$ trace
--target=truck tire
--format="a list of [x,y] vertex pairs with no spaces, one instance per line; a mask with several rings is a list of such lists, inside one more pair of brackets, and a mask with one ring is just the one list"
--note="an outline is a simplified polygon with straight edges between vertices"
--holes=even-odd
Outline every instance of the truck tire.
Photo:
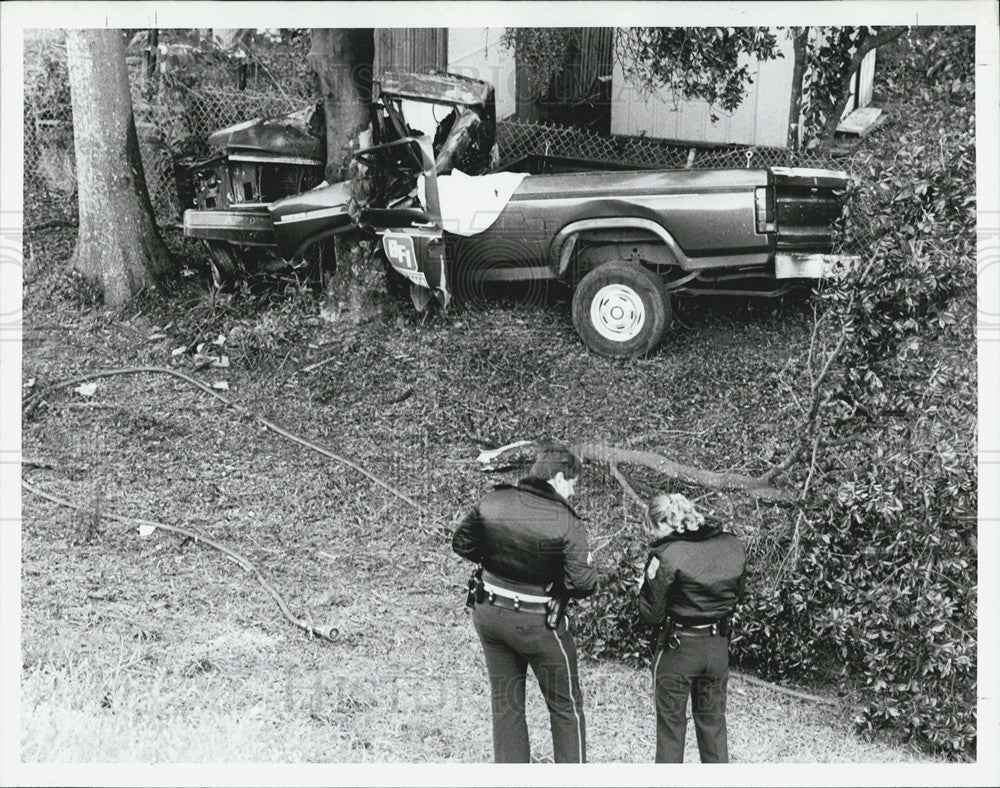
[[643,355],[654,349],[664,338],[671,316],[670,298],[661,279],[650,270],[637,263],[622,261],[611,261],[600,265],[584,276],[574,291],[572,305],[574,327],[585,345],[596,353],[613,358],[628,358]]
[[385,254],[380,250],[376,256],[381,262],[383,268],[386,281],[386,290],[391,297],[400,301],[409,300],[410,281],[393,268]]
[[235,248],[230,243],[217,240],[204,240],[204,244],[209,253],[211,270],[214,285],[218,288],[230,287],[238,278],[240,266]]

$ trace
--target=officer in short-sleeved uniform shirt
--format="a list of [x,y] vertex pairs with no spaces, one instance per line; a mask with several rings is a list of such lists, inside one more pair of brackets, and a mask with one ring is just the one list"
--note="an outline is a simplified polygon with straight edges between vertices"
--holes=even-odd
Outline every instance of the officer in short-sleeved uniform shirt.
[[702,762],[729,762],[725,715],[729,657],[728,644],[728,618],[744,592],[746,564],[745,548],[737,536],[703,525],[696,530],[685,533],[671,533],[652,542],[639,597],[639,613],[643,621],[662,627],[653,666],[657,729],[656,762],[682,762],[686,730],[686,705],[690,695],[699,749]]
[[565,616],[554,630],[546,625],[546,601],[553,597],[586,597],[595,590],[597,578],[588,547],[585,525],[564,496],[570,494],[581,465],[569,451],[553,452],[537,458],[531,476],[514,485],[500,485],[485,495],[455,532],[452,547],[457,554],[482,565],[483,594],[473,609],[474,625],[481,640],[491,684],[494,755],[496,762],[519,763],[531,760],[525,713],[525,683],[528,664],[535,674],[549,710],[555,762],[585,762],[586,753],[583,699],[579,682],[575,644]]

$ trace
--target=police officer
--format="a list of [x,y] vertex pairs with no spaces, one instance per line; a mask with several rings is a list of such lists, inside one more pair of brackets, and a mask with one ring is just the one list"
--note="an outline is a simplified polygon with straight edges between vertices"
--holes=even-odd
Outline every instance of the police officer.
[[686,708],[689,695],[702,763],[728,763],[728,750],[725,713],[729,658],[728,649],[729,617],[744,591],[746,564],[745,548],[737,537],[708,526],[690,501],[681,494],[658,494],[649,502],[648,519],[653,538],[639,593],[639,614],[644,622],[661,626],[653,668],[657,732],[655,762],[682,762],[686,730]]
[[459,555],[481,565],[481,580],[472,618],[483,647],[491,688],[494,756],[497,763],[528,763],[531,756],[525,715],[525,684],[528,664],[536,676],[549,711],[555,762],[585,762],[585,717],[578,675],[575,643],[562,611],[569,597],[582,598],[594,592],[597,579],[582,520],[568,502],[581,471],[580,459],[562,446],[541,448],[528,476],[515,486],[503,484],[488,492],[455,531],[452,547]]

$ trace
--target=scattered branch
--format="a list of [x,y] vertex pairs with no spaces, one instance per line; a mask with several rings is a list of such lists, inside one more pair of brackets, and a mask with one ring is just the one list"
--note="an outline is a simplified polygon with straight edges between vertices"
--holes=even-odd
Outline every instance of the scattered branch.
[[730,675],[749,684],[760,687],[803,700],[826,705],[834,706],[838,705],[838,701],[787,688],[737,671],[730,671]]
[[[709,471],[675,462],[657,453],[591,443],[572,444],[570,448],[584,460],[614,467],[620,464],[633,464],[649,468],[667,477],[687,483],[715,489],[742,491],[757,498],[777,502],[790,502],[796,498],[790,491],[770,486],[766,478],[748,476],[743,474]],[[485,465],[491,464],[511,451],[532,447],[533,441],[519,441],[489,452],[483,452],[478,460]]]
[[801,500],[805,500],[812,479],[816,468],[816,461],[817,453],[821,440],[821,433],[817,429],[813,443],[809,468],[800,496]]
[[619,483],[623,489],[644,511],[648,508],[642,498],[637,494],[627,480],[621,473],[615,463],[611,462],[609,466],[611,474]]
[[224,396],[214,389],[181,371],[164,367],[149,366],[102,370],[52,384],[22,400],[22,411],[25,416],[34,410],[41,400],[44,391],[57,391],[88,381],[100,378],[143,373],[157,373],[171,375],[184,381],[217,399],[227,406],[244,415],[251,417],[268,429],[287,439],[347,466],[355,470],[423,514],[429,513],[426,508],[388,483],[374,475],[356,462],[292,433]]
[[763,499],[773,501],[790,501],[795,498],[789,491],[769,486],[766,480],[737,473],[724,473],[709,471],[675,462],[654,452],[626,449],[600,444],[582,443],[571,447],[585,460],[609,465],[613,463],[632,464],[646,467],[668,477],[684,482],[714,489],[739,490]]
[[[144,519],[128,517],[102,511],[101,516],[111,520],[150,529],[160,528],[186,537],[197,543],[204,543],[222,553],[252,575],[272,597],[282,613],[290,622],[310,635],[335,643],[339,636],[337,628],[320,629],[305,620],[294,615],[290,610],[284,598],[249,559],[225,545],[196,531],[182,527]],[[78,512],[84,511],[84,507],[63,499],[22,480],[22,487],[29,492],[49,501]]]

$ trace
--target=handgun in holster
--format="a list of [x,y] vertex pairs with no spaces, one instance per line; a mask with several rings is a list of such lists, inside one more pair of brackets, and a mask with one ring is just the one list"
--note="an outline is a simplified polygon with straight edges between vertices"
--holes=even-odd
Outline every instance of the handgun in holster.
[[545,603],[546,607],[546,614],[545,621],[546,627],[552,630],[557,630],[564,617],[567,606],[569,601],[569,597],[552,597]]
[[482,577],[483,569],[482,565],[478,565],[473,571],[468,581],[467,588],[467,594],[465,604],[467,607],[472,608],[478,603],[480,603],[484,600],[485,594]]
[[678,648],[680,644],[679,639],[675,632],[676,625],[673,619],[666,617],[660,629],[658,636],[658,647],[664,647],[670,650]]

